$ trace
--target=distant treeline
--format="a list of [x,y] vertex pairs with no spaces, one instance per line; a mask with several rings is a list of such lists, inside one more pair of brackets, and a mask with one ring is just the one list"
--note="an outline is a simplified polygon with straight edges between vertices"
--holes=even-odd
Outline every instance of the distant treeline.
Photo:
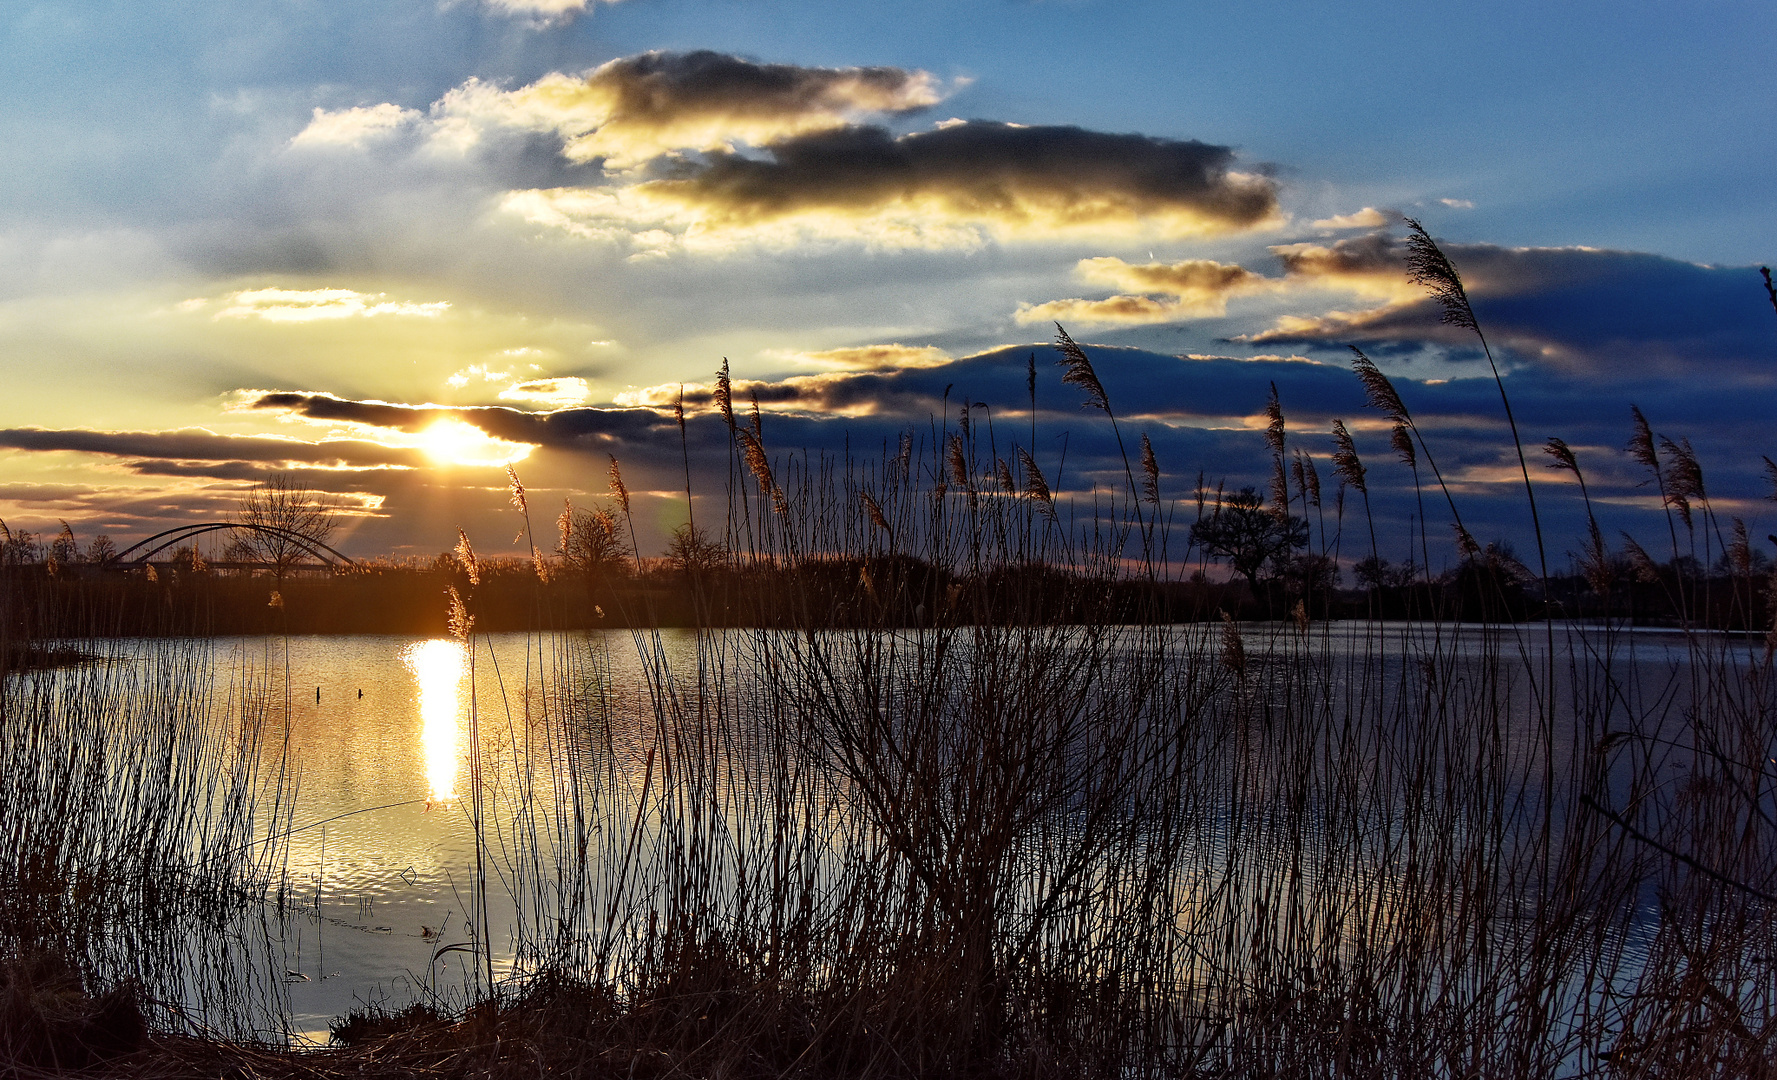
[[927,625],[1188,622],[1223,618],[1316,620],[1369,618],[1507,622],[1536,618],[1612,618],[1648,626],[1699,625],[1719,629],[1764,631],[1771,627],[1769,575],[1718,566],[1709,571],[1688,559],[1595,582],[1580,574],[1551,578],[1546,589],[1513,561],[1489,550],[1440,575],[1367,560],[1356,568],[1359,587],[1343,587],[1344,574],[1330,564],[1311,575],[1282,575],[1257,581],[1212,579],[1201,569],[1175,580],[1085,574],[1037,563],[958,574],[906,555],[798,560],[793,567],[767,562],[684,567],[662,560],[585,570],[519,560],[479,560],[476,584],[456,559],[366,561],[343,568],[301,570],[284,575],[196,563],[122,572],[89,564],[17,563],[0,566],[0,633],[11,639],[288,633],[445,635],[454,588],[479,632],[638,627],[870,627]]

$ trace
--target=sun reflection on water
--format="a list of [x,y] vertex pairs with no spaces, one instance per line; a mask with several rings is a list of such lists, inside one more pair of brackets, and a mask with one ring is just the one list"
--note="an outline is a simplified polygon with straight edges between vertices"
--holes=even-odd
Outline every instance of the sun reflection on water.
[[462,685],[466,671],[465,650],[460,643],[445,638],[416,643],[403,650],[402,659],[416,680],[422,724],[422,744],[425,760],[429,799],[435,801],[454,798],[461,754],[461,738],[459,724]]

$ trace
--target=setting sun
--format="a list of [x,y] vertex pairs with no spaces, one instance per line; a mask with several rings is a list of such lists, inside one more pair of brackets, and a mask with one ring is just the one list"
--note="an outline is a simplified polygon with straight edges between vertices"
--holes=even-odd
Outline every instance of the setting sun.
[[440,463],[467,466],[501,466],[525,459],[535,447],[530,445],[498,439],[459,419],[447,418],[435,422],[418,435],[419,445],[427,455]]

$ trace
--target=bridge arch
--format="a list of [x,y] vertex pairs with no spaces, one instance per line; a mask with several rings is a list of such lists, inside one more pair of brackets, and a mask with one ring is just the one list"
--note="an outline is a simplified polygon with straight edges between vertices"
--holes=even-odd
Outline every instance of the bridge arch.
[[354,565],[354,560],[323,542],[291,530],[275,526],[224,522],[207,522],[181,526],[158,533],[134,544],[106,560],[103,565],[107,567],[141,566],[160,551],[204,534],[219,531],[239,531],[274,536],[292,544],[324,564],[329,566]]

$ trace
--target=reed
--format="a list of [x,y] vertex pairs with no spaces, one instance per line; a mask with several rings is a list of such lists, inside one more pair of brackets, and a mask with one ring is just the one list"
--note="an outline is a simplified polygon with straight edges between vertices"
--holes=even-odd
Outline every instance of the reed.
[[[1181,575],[1200,551],[1166,563],[1166,516],[1111,503],[1083,516],[1064,504],[1030,448],[982,454],[976,428],[943,426],[883,461],[773,457],[756,428],[735,427],[731,558],[763,582],[755,625],[677,638],[647,629],[555,644],[554,672],[535,687],[554,712],[534,720],[545,750],[529,760],[553,798],[506,809],[547,819],[512,835],[547,836],[521,974],[501,991],[513,1016],[536,1016],[552,996],[598,1009],[535,1036],[563,1070],[592,1048],[648,1047],[666,1071],[760,1075],[1398,1076],[1755,1074],[1776,1067],[1769,957],[1777,930],[1777,812],[1768,782],[1777,707],[1765,648],[1693,627],[1656,658],[1619,623],[1310,622],[1167,621],[1120,617],[1119,589]],[[1334,473],[1362,494],[1374,478],[1341,428]],[[1406,404],[1376,371],[1371,392],[1392,397],[1402,464],[1415,469]],[[613,648],[643,659],[638,685],[614,683]],[[1139,498],[1157,502],[1160,468],[1145,446]],[[1509,555],[1472,546],[1496,583]],[[818,588],[836,569],[857,579],[856,590]]]

